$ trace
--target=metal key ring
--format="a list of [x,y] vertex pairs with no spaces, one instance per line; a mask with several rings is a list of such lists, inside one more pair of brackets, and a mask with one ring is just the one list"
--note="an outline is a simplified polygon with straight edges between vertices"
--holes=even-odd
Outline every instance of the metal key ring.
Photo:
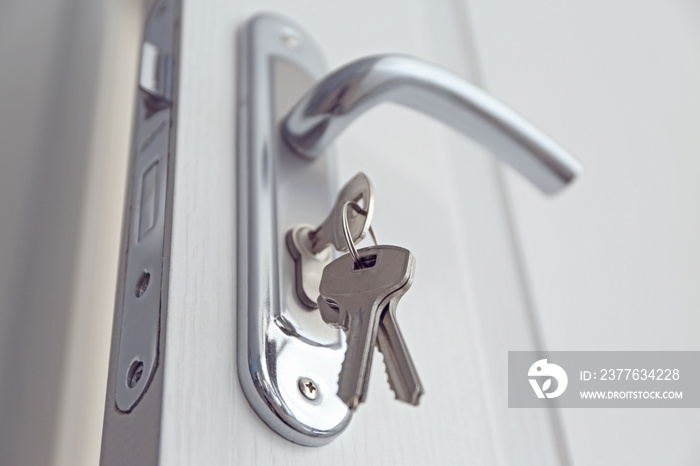
[[[353,258],[357,268],[364,268],[361,261],[350,232],[348,220],[348,207],[351,206],[358,213],[365,215],[367,215],[367,211],[363,209],[356,201],[347,201],[342,208],[342,220],[343,232],[349,251]],[[375,244],[378,245],[378,241],[371,225],[370,225],[368,230]]]

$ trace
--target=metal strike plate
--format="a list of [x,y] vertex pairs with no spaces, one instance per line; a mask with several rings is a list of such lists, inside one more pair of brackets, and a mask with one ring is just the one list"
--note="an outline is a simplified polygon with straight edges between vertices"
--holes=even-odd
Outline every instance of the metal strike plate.
[[279,124],[283,116],[326,71],[326,66],[317,46],[299,27],[278,16],[263,14],[250,20],[240,34],[237,117],[238,126],[238,368],[240,383],[249,402],[261,419],[282,436],[296,443],[312,446],[328,443],[346,427],[352,417],[349,409],[337,396],[337,383],[346,348],[344,335],[324,323],[317,309],[311,311],[299,301],[296,293],[294,261],[286,246],[286,232],[298,223],[320,224],[330,210],[338,189],[331,157],[319,157],[314,160],[306,160],[293,153],[282,139]]
[[130,412],[137,404],[149,386],[158,364],[159,352],[160,325],[167,297],[167,290],[170,220],[169,211],[171,202],[168,188],[172,175],[173,158],[171,144],[173,121],[173,102],[171,86],[173,75],[173,60],[177,9],[174,2],[161,1],[152,3],[147,17],[141,53],[141,61],[128,189],[128,206],[124,217],[128,226],[123,240],[122,253],[123,280],[119,285],[121,312],[121,325],[117,371],[114,390],[116,407],[120,412]]

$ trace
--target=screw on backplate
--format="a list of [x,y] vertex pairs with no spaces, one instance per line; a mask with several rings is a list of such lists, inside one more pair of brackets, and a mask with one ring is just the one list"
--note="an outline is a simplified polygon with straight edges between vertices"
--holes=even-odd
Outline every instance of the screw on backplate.
[[301,44],[301,39],[296,31],[285,27],[281,34],[281,38],[286,47],[291,50],[295,50],[299,48]]
[[298,381],[298,385],[299,389],[304,396],[305,397],[310,400],[316,400],[319,396],[319,390],[317,386],[314,381],[306,377],[301,377]]

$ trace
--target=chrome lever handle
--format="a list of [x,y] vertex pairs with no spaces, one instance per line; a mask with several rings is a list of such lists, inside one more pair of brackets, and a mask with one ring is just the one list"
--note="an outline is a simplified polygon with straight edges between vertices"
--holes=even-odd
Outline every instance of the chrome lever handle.
[[[322,153],[337,135],[358,116],[380,102],[394,101],[426,113],[474,138],[525,175],[545,192],[554,192],[576,176],[580,166],[569,154],[508,108],[473,85],[437,67],[413,58],[394,55],[371,57],[354,62],[319,80],[327,70],[321,53],[310,36],[291,21],[275,15],[263,14],[251,19],[241,31],[238,82],[237,144],[238,260],[238,371],[243,392],[260,418],[283,437],[304,445],[323,445],[339,435],[351,421],[352,411],[335,393],[346,346],[345,338],[323,322],[318,310],[311,310],[297,297],[294,279],[295,257],[287,249],[285,235],[292,224],[326,217],[334,192],[332,156],[319,158],[315,163],[304,163],[289,146],[294,146],[299,154],[312,158]],[[294,102],[308,86],[308,79],[317,82],[288,115],[280,132],[278,113],[286,102]],[[282,133],[290,144],[282,143]]]
[[580,173],[580,164],[565,150],[515,112],[474,85],[434,65],[413,57],[398,55],[379,55],[354,61],[336,70],[317,83],[292,109],[282,124],[282,132],[286,141],[302,156],[316,158],[355,119],[376,105],[387,101],[404,105],[429,115],[470,137],[492,151],[494,155],[517,170],[545,193],[553,193],[564,187]]

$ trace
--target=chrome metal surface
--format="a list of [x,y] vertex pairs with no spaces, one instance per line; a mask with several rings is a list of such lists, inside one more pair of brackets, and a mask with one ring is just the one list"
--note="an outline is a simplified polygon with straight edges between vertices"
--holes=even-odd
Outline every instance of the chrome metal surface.
[[148,2],[142,42],[142,68],[137,92],[122,236],[119,276],[116,295],[100,457],[100,464],[104,466],[128,464],[157,464],[160,453],[166,325],[168,318],[168,305],[173,201],[179,97],[178,92],[180,46],[181,0],[154,0]]
[[[373,232],[370,225],[374,208],[374,197],[371,182],[365,174],[360,172],[351,179],[343,186],[329,215],[319,227],[314,229],[304,224],[296,225],[286,233],[286,243],[295,265],[295,288],[300,302],[305,306],[311,309],[317,308],[318,287],[323,269],[332,259],[332,252],[329,246],[334,246],[337,250],[344,251],[347,241],[343,242],[344,234],[356,240],[363,239],[368,229]],[[351,218],[348,218],[343,209],[346,202],[352,202],[356,207]],[[362,201],[366,208],[360,208],[356,201]],[[345,215],[342,221],[340,215]]]
[[[334,206],[329,215],[319,227],[310,233],[310,238],[312,242],[312,249],[314,253],[318,253],[330,245],[334,246],[338,251],[345,251],[348,243],[345,235],[349,234],[353,241],[359,241],[364,238],[371,223],[374,210],[374,196],[371,182],[365,174],[360,172],[345,184],[338,195]],[[344,209],[347,202],[352,202],[358,206],[349,217]],[[361,200],[364,206],[358,205]]]
[[306,377],[301,377],[298,382],[298,385],[301,392],[306,398],[313,401],[319,398],[320,393],[314,381]]
[[513,167],[546,193],[555,192],[575,178],[581,169],[579,163],[566,151],[519,115],[474,85],[438,67],[413,57],[397,55],[380,55],[360,59],[342,67],[330,74],[312,88],[291,111],[284,122],[282,130],[287,141],[299,154],[311,158],[318,157],[353,120],[377,104],[388,101],[404,105],[434,117],[470,137],[492,151],[495,156]]
[[169,48],[162,50],[152,42],[145,40],[142,45],[140,74],[139,83],[140,88],[155,97],[168,99],[170,94],[170,87],[172,79],[172,59]]
[[[377,347],[383,355],[389,384],[397,399],[413,405],[418,405],[420,397],[425,393],[402,334],[396,320],[396,310],[400,299],[409,289],[413,279],[414,267],[411,267],[411,279],[400,289],[392,293],[390,302],[381,312],[381,318],[376,340]],[[348,207],[352,207],[362,214],[362,208],[352,200],[343,204],[343,231],[349,252],[353,259],[355,269],[365,268],[352,239],[348,225],[347,216]],[[378,242],[371,225],[369,230],[376,246]]]
[[[397,398],[416,405],[423,390],[395,320],[396,303],[412,283],[414,256],[402,248],[387,246],[361,249],[356,266],[350,253],[325,266],[321,280],[318,310],[308,310],[316,292],[317,277],[303,281],[310,253],[319,253],[332,243],[340,251],[370,231],[372,191],[368,179],[364,195],[342,193],[335,208],[319,229],[310,232],[300,221],[318,224],[313,217],[329,211],[328,200],[333,199],[332,157],[320,157],[335,137],[358,116],[378,103],[389,101],[405,105],[437,118],[481,143],[547,193],[554,192],[570,182],[581,171],[577,160],[521,117],[473,85],[433,65],[411,57],[392,55],[370,57],[353,62],[317,82],[299,86],[299,74],[317,81],[326,69],[316,46],[301,29],[282,18],[262,14],[249,22],[241,37],[238,113],[238,351],[240,383],[252,407],[269,426],[289,440],[306,445],[322,445],[338,435],[348,425],[353,409],[366,397],[367,375],[375,344],[381,346],[388,362],[387,371]],[[310,400],[298,385],[301,376],[312,378],[319,393],[339,393]],[[339,333],[326,327],[323,321],[347,330],[348,355],[344,358],[346,342]],[[347,209],[361,199],[367,212],[366,219]],[[346,263],[351,280],[334,270],[339,262]],[[404,270],[389,259],[403,251]],[[319,263],[307,266],[315,269],[318,276]],[[385,327],[379,338],[377,328]],[[357,224],[363,226],[358,237]]]
[[[286,250],[285,233],[301,220],[319,225],[330,209],[336,191],[330,157],[322,157],[310,163],[294,155],[281,139],[278,124],[284,114],[325,71],[325,64],[317,47],[299,27],[277,16],[261,15],[252,19],[241,33],[240,42],[238,113],[238,291],[238,368],[240,382],[248,401],[263,421],[285,438],[303,445],[321,445],[330,441],[346,427],[351,417],[349,408],[336,396],[322,396],[337,393],[337,378],[343,359],[345,344],[341,332],[328,327],[320,317],[318,310],[308,310],[295,298],[294,261]],[[297,386],[301,376],[311,379],[321,395],[312,401]]]
[[[347,338],[347,349],[338,381],[338,395],[353,411],[366,398],[371,366],[382,314],[393,299],[398,300],[404,293],[403,288],[410,287],[414,277],[415,259],[409,250],[395,246],[381,245],[360,249],[360,262],[364,262],[364,268],[357,267],[352,256],[347,254],[331,262],[324,270],[320,287],[319,308],[323,319],[327,324],[344,330]],[[383,348],[388,354],[391,348]]]
[[129,412],[135,407],[148,387],[158,364],[160,327],[164,304],[167,300],[167,257],[169,250],[164,246],[168,240],[167,226],[170,201],[168,197],[169,169],[172,165],[171,136],[172,103],[170,89],[173,74],[172,59],[174,44],[174,4],[165,2],[150,10],[144,36],[138,94],[129,190],[130,208],[127,214],[128,232],[125,237],[123,264],[126,268],[124,280],[120,287],[122,314],[119,336],[118,365],[114,388],[116,408],[123,412]]
[[399,300],[410,289],[410,282],[392,295],[389,303],[383,311],[377,337],[377,348],[383,355],[389,384],[397,399],[415,406],[419,404],[420,397],[424,394],[424,389],[396,319],[396,312]]
[[[341,220],[342,232],[347,248],[352,257],[357,268],[364,268],[354,243],[349,224],[349,212],[348,207],[352,207],[354,212],[362,215],[366,215],[366,213],[354,200],[343,203],[341,212],[342,214]],[[377,241],[372,229],[372,235],[376,246]]]
[[310,309],[317,309],[317,305],[316,300],[319,294],[318,290],[322,274],[324,267],[333,259],[332,249],[328,247],[315,255],[311,249],[311,241],[308,236],[312,230],[311,226],[304,224],[298,224],[287,232],[286,239],[287,248],[294,262],[295,267],[294,272],[296,293],[298,298],[303,305]]

